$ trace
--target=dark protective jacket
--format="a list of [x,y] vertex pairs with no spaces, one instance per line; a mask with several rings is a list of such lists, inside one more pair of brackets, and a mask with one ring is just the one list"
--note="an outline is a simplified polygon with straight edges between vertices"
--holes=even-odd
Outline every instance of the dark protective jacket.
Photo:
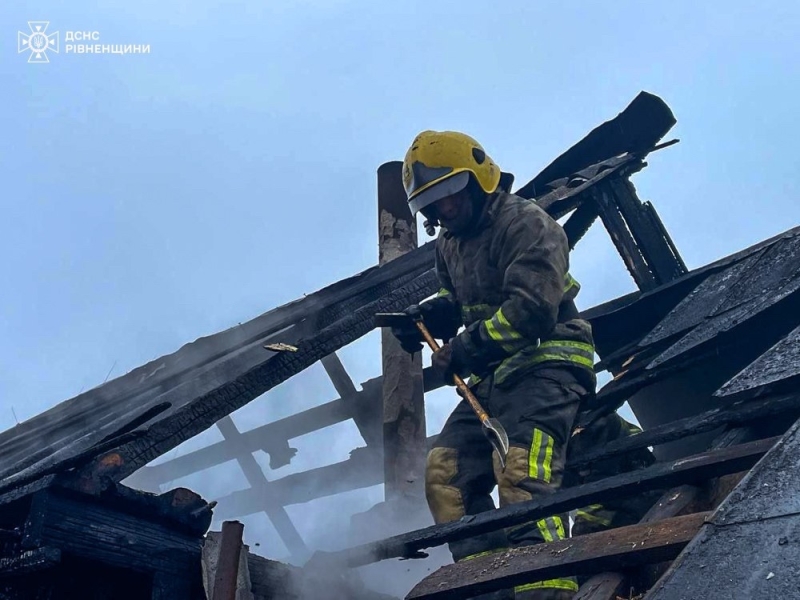
[[445,230],[441,231],[436,243],[436,269],[442,288],[438,294],[453,302],[453,308],[460,312],[465,329],[457,338],[472,370],[471,386],[493,373],[495,386],[510,385],[522,375],[544,364],[566,363],[593,372],[594,351],[591,325],[579,316],[573,300],[581,287],[569,273],[569,249],[567,237],[561,226],[534,202],[504,191],[499,191],[489,197],[474,227],[467,233],[455,236]]

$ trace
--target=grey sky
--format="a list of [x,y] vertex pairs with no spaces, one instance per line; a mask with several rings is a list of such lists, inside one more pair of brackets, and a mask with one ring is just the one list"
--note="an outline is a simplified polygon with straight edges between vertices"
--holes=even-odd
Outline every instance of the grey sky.
[[[691,269],[798,225],[798,42],[800,7],[796,2],[475,2],[302,0],[291,2],[58,2],[43,0],[31,7],[7,2],[0,9],[0,73],[3,83],[0,141],[0,429],[29,418],[56,403],[163,354],[373,265],[377,259],[375,171],[383,161],[400,159],[413,136],[422,129],[460,129],[478,138],[497,162],[522,183],[597,124],[614,116],[642,89],[658,94],[671,106],[679,122],[670,134],[682,143],[652,156],[648,169],[633,178],[643,199],[652,199]],[[17,30],[27,31],[27,20],[51,20],[50,30],[99,31],[102,44],[150,44],[150,55],[66,55],[64,38],[47,65],[30,65],[17,50]],[[578,305],[585,308],[634,289],[604,230],[595,228],[573,254],[573,272],[583,285]],[[315,367],[235,414],[243,429],[335,397],[322,369]],[[295,443],[301,449],[295,464],[268,477],[343,459],[361,441],[353,426],[346,424]],[[376,334],[340,352],[354,380],[361,381],[380,373]],[[363,510],[381,496],[375,489],[319,504],[332,531],[346,522],[346,511]],[[233,465],[227,465],[213,482],[207,477],[187,482],[209,497],[246,484]],[[431,394],[428,423],[436,430],[452,406],[452,393]],[[250,538],[261,535],[279,557],[284,550],[257,514],[246,521]],[[305,535],[321,528],[309,507],[291,507]],[[195,447],[220,437],[212,430],[186,446]]]

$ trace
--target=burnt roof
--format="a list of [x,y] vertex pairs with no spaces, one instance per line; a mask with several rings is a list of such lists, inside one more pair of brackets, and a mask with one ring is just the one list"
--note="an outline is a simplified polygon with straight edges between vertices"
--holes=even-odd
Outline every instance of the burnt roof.
[[800,471],[797,467],[800,454],[800,422],[798,422],[750,472],[729,497],[725,499],[694,539],[672,565],[669,571],[647,595],[648,600],[663,600],[679,598],[703,598],[709,600],[740,598],[755,600],[778,598],[796,598],[798,594],[800,539]]
[[[653,371],[670,366],[679,360],[688,361],[705,350],[708,342],[720,342],[721,338],[738,336],[742,329],[760,317],[774,325],[761,332],[760,343],[764,343],[764,336],[771,335],[770,346],[786,336],[800,321],[792,309],[797,302],[800,285],[800,226],[765,241],[692,271],[668,284],[643,294],[638,293],[588,310],[584,314],[592,323],[597,347],[604,364],[614,371],[622,371],[634,364],[641,370]],[[774,314],[779,322],[771,319]]]
[[[384,298],[391,300],[394,293],[410,283],[419,288],[419,277],[429,271],[433,247],[425,247],[413,256],[402,257],[382,267],[375,267],[257,317],[243,324],[186,345],[175,352],[152,361],[124,375],[66,401],[0,434],[0,493],[47,475],[82,464],[110,449],[149,439],[154,448],[168,438],[172,447],[204,430],[215,422],[317,360],[329,352],[325,347],[311,348],[309,352],[274,352],[264,348],[265,344],[277,342],[292,344],[313,340],[320,334],[353,317],[353,312],[374,300]],[[333,342],[334,349],[353,340],[352,335]],[[143,466],[158,454],[133,458]],[[367,322],[360,335],[372,328]],[[362,321],[370,320],[367,315],[362,315]]]
[[[97,462],[110,451],[117,452],[110,478],[118,482],[153,459],[209,427],[222,418],[327,355],[372,330],[374,312],[398,310],[431,294],[438,288],[433,273],[433,243],[428,243],[407,255],[344,280],[225,331],[198,340],[115,379],[64,402],[39,415],[0,434],[0,502],[17,496],[8,492],[55,473]],[[658,97],[643,91],[615,118],[598,126],[515,193],[530,198],[554,192],[555,206],[578,206],[581,191],[625,167],[640,169],[645,156],[676,122],[668,106]],[[274,342],[300,346],[296,352],[272,352],[263,347]],[[576,177],[581,185],[574,187]]]

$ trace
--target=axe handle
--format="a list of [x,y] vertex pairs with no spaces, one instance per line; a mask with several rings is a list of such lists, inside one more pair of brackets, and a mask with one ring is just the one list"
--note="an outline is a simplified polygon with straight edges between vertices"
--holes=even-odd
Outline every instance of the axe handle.
[[[462,392],[472,408],[482,423],[488,422],[489,417],[467,385],[459,375],[454,374],[454,378],[457,388]],[[431,335],[427,328],[422,321],[415,321],[416,325],[432,351],[436,352],[441,348],[435,339]]]

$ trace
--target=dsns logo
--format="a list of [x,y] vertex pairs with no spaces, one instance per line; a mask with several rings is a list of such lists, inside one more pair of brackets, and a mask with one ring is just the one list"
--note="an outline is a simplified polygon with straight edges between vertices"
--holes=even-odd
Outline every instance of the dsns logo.
[[48,51],[59,52],[59,34],[57,31],[51,34],[47,35],[47,28],[49,25],[49,21],[29,21],[28,25],[30,29],[30,33],[18,32],[18,53],[29,52],[28,63],[50,63],[47,54]]

